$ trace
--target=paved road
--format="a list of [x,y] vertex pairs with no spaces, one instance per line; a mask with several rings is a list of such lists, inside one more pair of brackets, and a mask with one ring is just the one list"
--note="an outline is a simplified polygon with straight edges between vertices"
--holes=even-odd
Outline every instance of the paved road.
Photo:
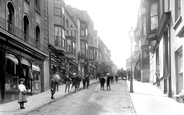
[[100,91],[100,86],[98,83],[89,87],[89,89],[82,90],[67,96],[55,102],[38,109],[28,114],[29,115],[133,115],[134,111],[133,107],[132,106],[129,94],[127,90],[126,82],[121,80],[119,83],[115,83],[111,85],[111,90],[106,91],[106,87],[104,91]]

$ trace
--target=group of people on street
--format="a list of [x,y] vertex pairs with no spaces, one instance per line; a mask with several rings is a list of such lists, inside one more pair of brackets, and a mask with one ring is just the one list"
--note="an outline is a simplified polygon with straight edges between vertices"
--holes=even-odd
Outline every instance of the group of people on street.
[[[70,89],[74,88],[75,92],[76,92],[76,91],[80,86],[81,81],[82,81],[83,87],[83,89],[87,88],[87,89],[89,88],[90,80],[90,74],[86,75],[84,76],[86,77],[81,78],[80,76],[75,73],[71,74],[67,73],[64,75],[65,91],[66,93],[67,91],[70,92]],[[54,99],[54,95],[57,87],[58,82],[55,81],[51,79],[51,83],[50,87],[51,91],[51,99]],[[58,74],[56,70],[55,74]],[[71,87],[69,86],[72,85]]]
[[[82,81],[83,87],[83,89],[89,88],[90,80],[90,74],[86,75],[82,78],[78,75],[75,73],[71,74],[66,74],[64,77],[65,88],[65,92],[70,91],[74,86],[75,90],[76,93],[77,88],[81,87],[80,86],[80,82]],[[20,109],[25,109],[24,104],[25,103],[27,102],[27,91],[25,85],[24,86],[25,79],[21,78],[20,80],[19,78],[19,86],[18,84],[19,92],[18,102],[20,105]],[[50,88],[51,92],[51,99],[55,99],[54,96],[54,95],[57,89],[58,90],[59,90],[57,85],[58,85],[59,80],[60,80],[59,77],[60,79],[59,73],[58,71],[54,71],[54,73],[51,78]],[[114,76],[113,76],[108,73],[109,74],[104,75],[100,75],[99,79],[101,88],[101,90],[104,90],[105,81],[107,85],[107,90],[111,90],[111,88],[110,84],[115,82],[113,81],[114,77]],[[118,79],[119,78],[115,76],[116,81],[117,84]],[[72,85],[71,87],[69,86]],[[106,80],[105,78],[106,76]],[[58,79],[56,79],[57,77]]]
[[[99,76],[100,86],[101,88],[99,89],[104,90],[104,87],[106,81],[107,90],[111,90],[111,83],[114,84],[114,76],[112,75],[110,75],[110,73],[105,74],[107,75],[102,74]],[[118,80],[118,76],[115,76],[116,82],[117,84]],[[105,78],[106,76],[106,80]]]

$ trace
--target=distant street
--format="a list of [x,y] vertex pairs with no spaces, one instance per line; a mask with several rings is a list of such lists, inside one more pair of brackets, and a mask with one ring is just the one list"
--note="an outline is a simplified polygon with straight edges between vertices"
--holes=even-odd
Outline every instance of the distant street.
[[96,84],[89,87],[89,89],[82,90],[75,93],[69,95],[55,102],[45,106],[28,114],[29,115],[133,115],[134,111],[133,107],[132,106],[129,94],[127,90],[126,81],[119,80],[119,82],[117,83],[111,84],[111,90],[107,91],[105,86],[105,91],[100,91],[100,84]]

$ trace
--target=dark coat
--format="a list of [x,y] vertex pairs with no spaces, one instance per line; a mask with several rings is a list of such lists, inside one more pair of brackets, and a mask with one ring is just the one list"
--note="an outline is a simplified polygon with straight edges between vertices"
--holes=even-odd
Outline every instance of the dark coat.
[[105,78],[101,77],[103,78],[100,78],[100,84],[104,84],[105,82]]
[[111,85],[110,84],[111,77],[109,75],[107,78],[107,85]]

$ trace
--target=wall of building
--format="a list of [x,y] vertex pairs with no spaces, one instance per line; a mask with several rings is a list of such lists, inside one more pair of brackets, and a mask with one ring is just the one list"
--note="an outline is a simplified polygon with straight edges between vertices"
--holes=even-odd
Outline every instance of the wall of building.
[[[182,52],[184,51],[183,47],[184,43],[184,38],[180,38],[176,36],[179,31],[180,31],[184,24],[183,20],[178,26],[176,29],[171,28],[170,32],[171,30],[171,75],[172,79],[171,77],[172,83],[172,94],[176,94],[177,92],[177,86],[176,71],[176,60],[175,56],[176,56],[175,54],[177,50],[181,47],[182,47]],[[171,27],[175,25],[176,23],[175,14],[176,16],[175,11],[176,13],[175,8],[175,0],[170,0],[171,4],[172,4],[171,7],[172,11],[171,9]],[[183,12],[184,9],[183,4],[184,1],[181,1],[181,5],[182,9],[181,7],[182,11],[181,14],[183,14],[184,10]],[[182,16],[182,18],[184,18],[183,15]]]
[[156,53],[152,54],[151,52],[150,55],[150,81],[149,79],[150,83],[154,83],[156,79],[155,73],[156,63],[156,58],[155,57]]

